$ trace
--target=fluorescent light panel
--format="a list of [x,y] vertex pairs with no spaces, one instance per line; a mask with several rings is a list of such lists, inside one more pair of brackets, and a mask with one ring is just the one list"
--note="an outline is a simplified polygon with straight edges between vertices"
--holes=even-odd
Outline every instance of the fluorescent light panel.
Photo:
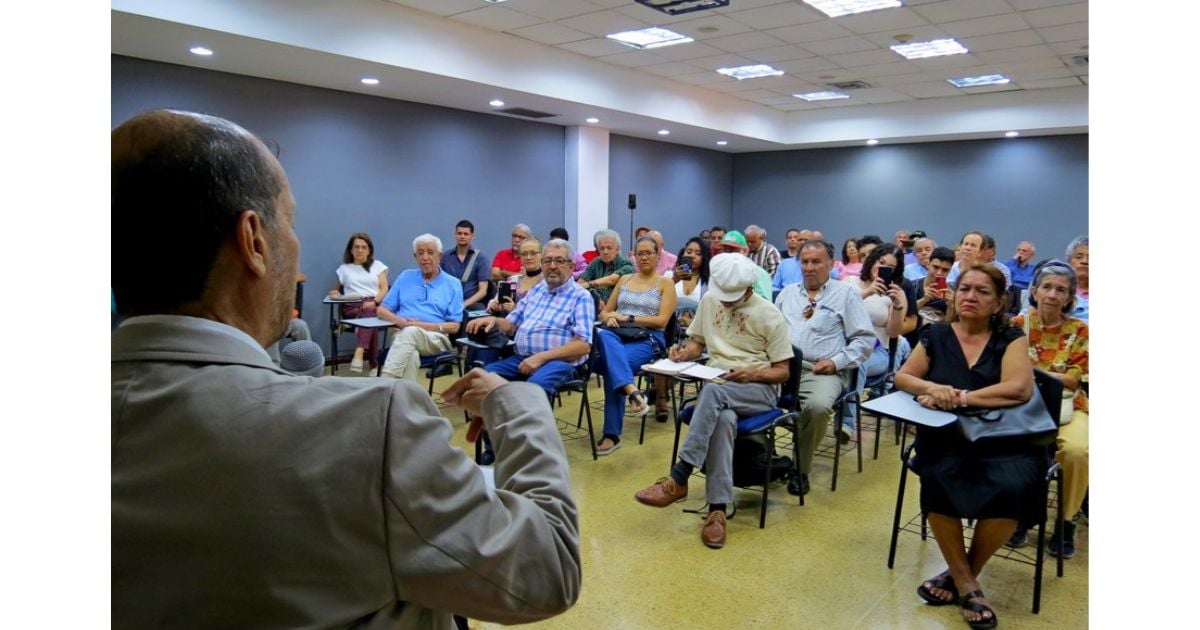
[[189,49],[190,53],[200,56],[211,56],[213,53],[213,51],[207,48],[200,46],[196,46]]
[[990,85],[1000,85],[1010,83],[1010,79],[1004,75],[998,74],[993,74],[989,75],[983,75],[948,79],[947,81],[960,88],[985,86]]
[[650,49],[692,42],[693,38],[660,27],[651,27],[644,29],[619,32],[606,35],[607,38],[612,39],[628,46],[641,50]]
[[926,42],[911,43],[892,45],[890,49],[910,60],[928,58],[932,57],[967,53],[969,51],[954,39],[939,39]]
[[820,91],[801,94],[792,94],[796,97],[808,101],[817,101],[843,99],[849,98],[849,95],[844,93],[833,91]]
[[785,73],[768,65],[761,64],[744,66],[718,69],[717,72],[723,75],[732,77],[739,80],[782,75]]
[[900,0],[804,0],[805,3],[819,10],[832,18],[848,15],[902,6]]

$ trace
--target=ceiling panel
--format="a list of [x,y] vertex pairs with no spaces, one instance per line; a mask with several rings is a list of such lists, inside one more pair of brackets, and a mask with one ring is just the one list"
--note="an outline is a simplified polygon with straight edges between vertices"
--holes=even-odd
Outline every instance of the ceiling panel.
[[1026,89],[1040,89],[1066,87],[1082,85],[1082,83],[1077,77],[1070,77],[1068,78],[1049,79],[1026,81],[1022,81],[1021,86]]
[[871,50],[876,50],[878,45],[864,38],[856,36],[842,38],[808,43],[801,46],[805,49],[820,55],[830,55]]
[[1010,32],[964,39],[960,42],[973,53],[988,51],[1039,45],[1043,43],[1042,38],[1032,29]]
[[632,68],[657,64],[662,64],[670,61],[649,51],[632,51],[629,52],[601,57],[600,60],[609,63]]
[[902,56],[890,50],[884,50],[876,49],[867,51],[829,56],[829,60],[843,67],[850,68],[862,66],[876,66],[882,64],[886,64],[904,59]]
[[576,53],[593,57],[597,57],[605,55],[621,54],[630,51],[629,47],[607,38],[594,38],[586,40],[559,45],[558,47]]
[[759,31],[714,38],[706,40],[706,44],[728,52],[740,52],[764,49],[784,45],[783,41]]
[[939,82],[928,82],[894,87],[895,90],[916,98],[930,98],[952,96],[959,96],[963,93],[952,85],[943,81]]
[[939,25],[945,32],[955,38],[966,38],[1030,29],[1028,24],[1018,13],[1000,15],[947,23]]
[[511,3],[511,8],[547,21],[551,21],[591,13],[598,11],[601,7],[585,0],[521,0]]
[[915,7],[911,9],[933,23],[951,22],[1003,14],[1013,12],[1013,8],[1004,0],[946,0],[944,1]]
[[450,19],[498,31],[510,30],[540,23],[541,19],[497,5],[491,5],[475,10],[453,15]]
[[1089,35],[1088,23],[1084,22],[1078,22],[1059,26],[1040,28],[1036,30],[1046,43],[1054,43],[1065,42],[1088,39]]
[[585,15],[572,17],[559,20],[559,23],[570,28],[602,37],[608,34],[629,30],[641,29],[653,25],[646,22],[612,10],[606,10]]
[[838,24],[851,31],[859,34],[874,33],[883,31],[904,32],[908,29],[929,25],[926,19],[906,7],[887,10],[880,10],[837,18]]
[[768,63],[806,58],[814,56],[812,53],[796,46],[781,46],[772,48],[742,52],[740,54],[755,61],[762,63]]
[[448,16],[477,9],[482,5],[476,0],[384,0],[395,4],[405,6],[441,16]]
[[808,42],[819,41],[854,36],[852,32],[831,21],[797,25],[780,28],[774,28],[764,31],[788,43],[801,44]]
[[508,31],[513,35],[541,43],[552,45],[584,40],[592,38],[592,35],[554,23],[544,23]]
[[672,24],[671,29],[699,40],[710,39],[749,32],[754,29],[742,23],[719,14],[712,14],[691,19]]
[[[726,13],[732,18],[754,29],[763,30],[774,28],[814,22],[822,22],[827,20],[825,15],[798,2],[776,4],[756,9],[740,10]],[[731,1],[731,7],[738,3]]]
[[1022,15],[1031,26],[1039,28],[1054,26],[1078,22],[1086,22],[1088,18],[1088,6],[1086,2],[1077,3],[1024,12]]
[[1018,61],[1055,55],[1053,51],[1045,45],[1037,45],[1033,46],[981,52],[976,54],[976,56],[988,63],[1002,63],[1012,61]]

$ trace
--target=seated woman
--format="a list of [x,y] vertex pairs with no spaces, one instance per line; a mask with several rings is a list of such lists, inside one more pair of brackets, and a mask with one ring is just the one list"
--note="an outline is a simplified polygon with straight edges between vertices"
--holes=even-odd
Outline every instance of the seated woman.
[[[358,295],[364,299],[361,303],[341,304],[341,317],[346,318],[356,318],[375,317],[378,304],[384,299],[388,291],[387,265],[375,259],[373,242],[367,233],[360,232],[351,234],[343,255],[343,263],[337,270],[338,283],[336,288],[328,293],[331,298],[341,295]],[[357,343],[350,366],[351,371],[364,372],[364,352],[369,356],[372,364],[377,354],[376,330],[360,326],[356,331]]]
[[[670,279],[658,275],[657,268],[660,253],[656,241],[648,236],[635,242],[636,273],[621,278],[596,319],[601,325],[595,337],[600,353],[597,371],[604,375],[605,401],[603,436],[596,446],[597,455],[607,455],[619,448],[624,415],[627,401],[635,415],[645,415],[650,407],[645,395],[635,387],[635,372],[665,350],[664,330],[676,308],[676,296]],[[637,325],[647,330],[648,334],[644,339],[626,339],[612,330],[623,325]]]
[[1089,238],[1085,234],[1074,239],[1066,248],[1067,261],[1076,275],[1078,287],[1076,291],[1075,304],[1072,316],[1085,322],[1089,320],[1089,284],[1090,280],[1089,265]]
[[522,272],[500,282],[501,286],[508,285],[508,289],[504,290],[505,295],[501,297],[499,292],[487,305],[488,312],[501,317],[505,316],[513,311],[517,302],[542,280],[542,269],[540,261],[542,248],[540,240],[531,236],[523,241],[518,248],[518,252],[522,265]]
[[[676,319],[676,327],[673,333],[676,339],[681,340],[685,338],[687,328],[691,323],[700,301],[707,289],[709,278],[709,266],[712,255],[706,239],[702,237],[691,237],[678,254],[673,276],[677,302],[675,307]],[[654,374],[652,397],[655,407],[655,419],[660,422],[669,421],[668,399],[665,393],[669,391],[672,379],[666,375]],[[661,397],[658,392],[664,393]]]
[[[1029,301],[1033,308],[1029,313],[1016,316],[1012,321],[1013,326],[1023,329],[1029,341],[1029,359],[1033,365],[1063,382],[1064,389],[1056,458],[1063,468],[1064,496],[1060,498],[1059,507],[1064,520],[1062,550],[1059,549],[1057,532],[1048,543],[1049,553],[1069,558],[1074,555],[1075,524],[1071,520],[1080,509],[1088,488],[1088,459],[1089,401],[1081,386],[1082,380],[1088,373],[1088,324],[1077,318],[1066,315],[1075,309],[1074,299],[1077,289],[1076,275],[1067,263],[1057,260],[1049,260],[1035,268]],[[1015,546],[1025,543],[1027,536],[1023,528],[1013,535],[1010,544]]]
[[[988,439],[973,443],[966,440],[956,423],[936,430],[919,426],[914,467],[921,480],[920,500],[948,569],[920,585],[916,592],[931,605],[962,604],[964,618],[973,629],[995,628],[998,619],[981,590],[977,579],[989,559],[1020,525],[1027,526],[1044,516],[1045,505],[1038,490],[1045,471],[1045,448],[1026,436]],[[939,409],[1008,407],[1029,401],[1034,388],[1033,373],[1028,357],[1028,343],[1020,329],[1008,325],[1004,275],[989,264],[974,264],[961,275],[954,296],[954,311],[949,322],[930,325],[921,335],[920,343],[896,376],[898,388],[915,396],[922,406]],[[969,551],[964,547],[963,518],[977,519]]]
[[857,240],[854,238],[850,238],[845,241],[842,250],[842,259],[834,262],[834,270],[838,272],[840,278],[846,278],[853,275],[858,275],[862,267],[862,262],[860,259],[857,247]]

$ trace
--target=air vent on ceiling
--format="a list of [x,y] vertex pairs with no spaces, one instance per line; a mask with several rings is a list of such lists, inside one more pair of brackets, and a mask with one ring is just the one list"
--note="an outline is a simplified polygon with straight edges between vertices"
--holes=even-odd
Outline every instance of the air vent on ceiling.
[[855,81],[835,82],[825,84],[829,87],[842,90],[866,89],[872,87],[867,83],[860,80],[853,80]]
[[1072,60],[1075,65],[1089,65],[1089,55],[1084,54],[1072,57]]
[[660,11],[669,15],[677,15],[728,6],[731,0],[635,0],[639,4]]
[[556,114],[549,113],[518,107],[513,107],[511,108],[495,110],[496,111],[502,113],[529,118],[540,119],[559,116]]

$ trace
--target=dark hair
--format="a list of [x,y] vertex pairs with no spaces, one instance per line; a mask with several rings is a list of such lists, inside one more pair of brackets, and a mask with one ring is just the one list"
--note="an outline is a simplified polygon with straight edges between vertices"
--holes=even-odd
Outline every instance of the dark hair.
[[901,264],[903,255],[899,254],[900,249],[894,243],[884,243],[875,247],[863,262],[861,271],[859,275],[860,279],[867,282],[873,281],[874,275],[871,269],[876,262],[885,255],[890,254],[897,258],[897,267]]
[[688,245],[695,242],[699,247],[701,254],[702,262],[699,270],[693,270],[694,272],[698,271],[702,283],[708,284],[710,273],[710,268],[711,252],[707,241],[696,236],[690,238],[679,251],[677,257],[682,260]]
[[[121,316],[174,312],[183,305],[201,298],[221,245],[235,234],[238,218],[244,210],[255,211],[268,231],[276,229],[275,201],[285,185],[267,152],[248,131],[229,121],[210,116],[158,110],[138,114],[112,131],[111,200],[112,287]],[[172,237],[165,237],[163,229],[170,224]]]
[[[980,263],[976,262],[962,270],[958,278],[955,288],[955,294],[962,285],[962,281],[966,274],[973,271],[984,273],[990,279],[1000,304],[1000,310],[989,318],[989,328],[994,331],[1001,331],[1009,326],[1008,312],[1009,308],[1009,298],[1007,294],[1005,277],[999,269],[990,263]],[[947,319],[952,322],[958,320],[959,316],[954,307],[954,299],[948,307]]]
[[990,235],[986,234],[982,234],[982,249],[996,249],[996,244],[994,238]]
[[550,231],[550,235],[551,239],[556,239],[569,240],[569,233],[565,228],[561,227],[556,227]]
[[785,236],[788,235],[793,232],[800,233],[801,231],[800,229],[794,227],[787,229],[785,232]]
[[636,248],[638,243],[645,242],[650,242],[654,245],[655,253],[660,253],[660,249],[656,240],[651,237],[647,235],[636,239],[633,248],[636,253]]
[[714,226],[709,230],[711,234],[711,232],[716,231],[726,232],[729,231],[725,228],[721,226]]
[[972,235],[976,235],[980,237],[981,241],[981,250],[985,244],[987,240],[987,236],[980,231],[976,230],[972,230],[964,233],[960,239],[959,244],[960,245],[965,242],[966,237]]
[[1043,261],[1036,266],[1033,272],[1033,280],[1029,286],[1028,301],[1030,305],[1036,308],[1038,304],[1035,295],[1036,289],[1040,284],[1042,277],[1050,275],[1068,278],[1068,288],[1069,296],[1062,308],[1063,314],[1070,314],[1074,309],[1078,285],[1077,276],[1075,272],[1068,263],[1057,259],[1049,259]]
[[834,260],[834,249],[831,243],[822,239],[810,239],[801,246],[799,253],[807,249],[820,247],[824,250],[831,262]]
[[464,219],[457,222],[455,226],[456,230],[460,228],[466,228],[470,230],[473,235],[475,231],[475,227],[471,221]]
[[935,259],[952,264],[955,262],[954,251],[947,247],[940,246],[935,248],[931,253],[930,258],[931,261]]
[[854,243],[857,250],[857,239],[853,238],[849,238],[844,242],[842,250],[842,262],[845,264],[850,264],[849,256],[847,247],[850,243]]
[[368,246],[369,252],[366,260],[362,265],[364,269],[369,272],[374,260],[374,248],[373,241],[367,233],[363,232],[359,232],[351,235],[345,248],[342,259],[344,264],[349,264],[354,262],[352,251],[353,245],[356,239],[364,240]]
[[866,235],[857,240],[856,246],[859,250],[865,245],[881,245],[885,243],[879,235]]

